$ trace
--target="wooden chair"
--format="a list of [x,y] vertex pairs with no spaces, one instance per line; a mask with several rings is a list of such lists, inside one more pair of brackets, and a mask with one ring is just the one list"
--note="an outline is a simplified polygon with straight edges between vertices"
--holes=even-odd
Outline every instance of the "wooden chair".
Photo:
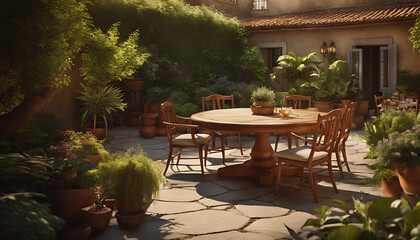
[[384,110],[384,103],[383,105],[384,97],[382,96],[378,96],[374,95],[375,103],[376,111],[378,115]]
[[[309,140],[293,133],[290,133],[296,137],[313,145],[307,145],[295,148],[289,149],[274,153],[274,156],[278,158],[278,171],[276,181],[276,185],[275,194],[277,194],[278,186],[281,185],[306,190],[312,190],[315,202],[318,203],[316,184],[322,181],[330,180],[335,191],[338,192],[334,179],[332,171],[331,155],[338,135],[338,131],[341,126],[342,119],[345,113],[345,109],[336,109],[323,116],[318,115],[317,126],[313,139]],[[295,166],[301,169],[300,180],[297,184],[293,185],[282,183],[280,183],[281,171],[285,166]],[[315,174],[323,170],[324,169],[314,172],[313,167],[323,164],[323,163],[327,163],[329,175],[330,176],[316,181]],[[303,178],[304,174],[308,176],[312,189],[302,187],[301,185],[307,182]],[[302,170],[305,168],[309,171],[307,173]]]
[[[345,108],[346,111],[342,121],[341,126],[337,140],[335,144],[334,150],[336,157],[337,165],[333,165],[332,167],[334,168],[338,168],[340,172],[341,178],[344,179],[343,171],[341,166],[345,165],[349,173],[350,171],[349,165],[347,160],[345,144],[348,139],[349,136],[351,131],[352,124],[356,110],[357,104],[356,102],[352,102],[350,105]],[[340,157],[340,152],[342,153],[343,157],[343,162],[341,162]]]
[[[198,133],[198,125],[192,125],[191,119],[187,118],[180,117],[175,114],[174,108],[174,104],[171,102],[165,102],[161,104],[161,111],[162,115],[163,123],[166,129],[167,135],[169,142],[169,153],[167,163],[163,174],[165,175],[171,162],[178,155],[178,159],[176,165],[178,166],[179,161],[181,157],[182,149],[185,148],[197,148],[199,155],[201,170],[204,174],[203,159],[203,147],[205,148],[204,163],[206,162],[207,158],[208,145],[210,141],[211,136],[207,134]],[[181,134],[178,136],[174,136],[175,130],[178,128],[185,128],[190,132],[185,134]],[[173,148],[179,148],[179,152],[172,156]],[[178,123],[185,120],[189,124]]]
[[[311,108],[311,96],[293,95],[289,95],[291,96],[284,96],[284,100],[283,103],[284,107],[291,106],[295,109],[301,109],[305,106],[302,106],[302,101],[303,103],[307,102],[308,108]],[[286,134],[281,133],[283,134],[276,134],[276,138],[275,149],[274,151],[277,151],[278,143],[280,139],[280,137],[288,139],[288,147],[290,150],[292,142],[292,141],[290,133],[284,133]],[[296,146],[296,147],[300,146],[298,144],[298,139],[295,138]],[[296,133],[299,134],[308,134],[306,133]],[[288,103],[289,101],[291,104],[290,106]]]
[[[231,149],[236,148],[240,149],[241,155],[243,155],[243,150],[242,145],[241,136],[239,132],[229,131],[222,131],[216,130],[218,131],[211,131],[212,139],[212,146],[210,150],[219,150],[215,145],[215,138],[220,136],[221,144],[220,150],[222,153],[222,159],[224,165],[225,163],[225,148]],[[233,95],[227,96],[216,94],[214,94],[207,97],[202,97],[202,111],[214,110],[218,109],[233,108],[235,107]],[[227,138],[232,136],[238,136],[239,146],[227,146]]]

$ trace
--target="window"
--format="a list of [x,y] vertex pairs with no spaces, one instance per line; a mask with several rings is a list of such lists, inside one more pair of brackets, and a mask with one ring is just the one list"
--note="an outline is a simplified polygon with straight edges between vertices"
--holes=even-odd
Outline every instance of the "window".
[[268,8],[267,3],[268,0],[253,0],[253,9],[256,10],[266,10]]
[[283,55],[283,48],[281,47],[277,48],[268,48],[269,64],[269,69],[274,68],[272,67],[278,66],[278,61],[277,61],[280,56]]

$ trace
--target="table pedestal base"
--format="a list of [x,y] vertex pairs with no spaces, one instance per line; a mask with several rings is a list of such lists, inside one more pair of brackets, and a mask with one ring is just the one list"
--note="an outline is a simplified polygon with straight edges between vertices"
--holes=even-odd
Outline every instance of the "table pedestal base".
[[[236,177],[243,176],[258,177],[260,186],[273,186],[273,176],[277,176],[277,166],[276,161],[273,156],[274,153],[269,141],[269,137],[271,133],[261,133],[257,132],[259,133],[255,133],[255,140],[254,145],[251,151],[251,160],[246,161],[242,164],[228,166],[218,169],[218,175],[221,177]],[[288,170],[282,171],[282,176],[288,176],[293,175],[297,173],[297,168],[292,170]]]

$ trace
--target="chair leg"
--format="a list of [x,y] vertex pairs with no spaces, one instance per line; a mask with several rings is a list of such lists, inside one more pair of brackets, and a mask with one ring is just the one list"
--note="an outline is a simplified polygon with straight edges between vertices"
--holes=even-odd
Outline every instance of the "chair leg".
[[274,195],[277,195],[278,191],[279,184],[281,176],[282,168],[280,167],[280,163],[278,163],[279,165],[277,167],[277,175],[276,180],[275,191]]
[[215,144],[216,136],[213,132],[211,135],[212,142],[212,146],[211,150],[217,149],[216,148]]
[[335,153],[336,157],[337,165],[338,166],[342,181],[343,179],[344,181],[343,168],[342,170],[342,165],[339,154],[339,150],[337,149],[336,148]]
[[291,134],[289,133],[287,134],[288,138],[288,149],[291,149],[292,147],[292,143]]
[[314,199],[316,204],[317,202],[318,204],[318,199],[316,185],[313,172],[312,169],[311,165],[309,168],[308,166],[308,170],[310,181],[312,188]]
[[177,161],[176,166],[178,166],[181,156],[182,151],[182,147],[180,147],[179,150],[178,158]]
[[208,142],[205,146],[205,149],[204,162],[205,167],[206,165],[208,153],[208,148],[209,144]]
[[165,169],[163,173],[163,175],[165,175],[168,169],[169,165],[173,158],[172,157],[173,148],[174,147],[170,146],[168,158],[167,163]]
[[241,137],[240,133],[238,133],[238,138],[239,146],[241,154],[242,155],[243,155],[243,151]]
[[331,182],[336,193],[338,193],[338,190],[336,186],[333,174],[332,167],[331,158],[330,161],[328,163],[328,171],[330,176]]
[[225,164],[225,138],[222,134],[220,137],[221,141],[221,145],[222,159],[223,164]]
[[277,150],[278,145],[280,137],[278,134],[276,137],[276,140],[274,152],[278,151]]
[[203,149],[201,145],[198,149],[199,151],[199,155],[200,163],[202,174],[204,174],[203,159],[203,151],[202,153]]
[[341,151],[342,149],[343,160],[345,164],[348,171],[349,172],[351,172],[349,166],[347,159],[345,145],[344,143],[342,147]]

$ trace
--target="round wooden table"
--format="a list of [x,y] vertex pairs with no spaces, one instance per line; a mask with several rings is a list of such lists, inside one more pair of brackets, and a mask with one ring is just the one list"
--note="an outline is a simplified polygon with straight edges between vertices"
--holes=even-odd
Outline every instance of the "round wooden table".
[[250,154],[251,159],[241,164],[228,166],[218,169],[218,175],[222,177],[247,176],[259,177],[259,182],[261,186],[271,186],[273,183],[273,177],[276,173],[276,161],[273,156],[274,152],[270,144],[269,139],[270,134],[274,132],[284,133],[292,131],[302,132],[307,131],[315,131],[317,119],[319,112],[313,111],[294,109],[290,116],[285,117],[278,113],[271,115],[254,115],[250,108],[236,108],[232,109],[226,109],[206,111],[194,114],[191,118],[195,124],[213,130],[224,130],[251,133],[255,133],[255,142]]

